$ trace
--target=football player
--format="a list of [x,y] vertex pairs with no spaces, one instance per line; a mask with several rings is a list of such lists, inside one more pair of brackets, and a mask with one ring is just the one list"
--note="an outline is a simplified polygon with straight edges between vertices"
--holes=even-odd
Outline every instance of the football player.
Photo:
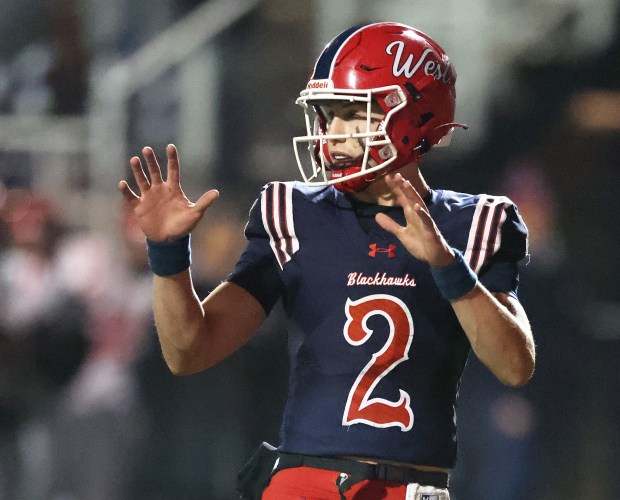
[[148,177],[137,156],[129,160],[140,192],[135,195],[123,180],[119,188],[133,208],[145,234],[154,278],[154,314],[163,353],[171,372],[181,375],[207,369],[236,350],[251,337],[280,298],[287,316],[291,370],[289,390],[277,449],[264,444],[240,474],[240,488],[244,498],[448,498],[448,478],[457,456],[455,407],[461,374],[470,350],[504,383],[515,387],[526,383],[534,371],[535,349],[528,319],[517,298],[518,262],[527,255],[527,230],[514,204],[504,196],[473,195],[429,187],[420,170],[420,158],[435,146],[447,144],[453,129],[464,126],[454,123],[456,72],[444,50],[427,35],[407,25],[384,22],[350,28],[333,39],[319,55],[308,83],[296,102],[304,109],[307,135],[294,138],[295,153],[303,181],[268,183],[253,206],[246,229],[247,247],[228,279],[202,300],[194,293],[190,271],[189,235],[219,194],[211,189],[192,204],[180,190],[178,152],[172,144],[167,147],[168,178],[164,181],[153,150],[143,148]]

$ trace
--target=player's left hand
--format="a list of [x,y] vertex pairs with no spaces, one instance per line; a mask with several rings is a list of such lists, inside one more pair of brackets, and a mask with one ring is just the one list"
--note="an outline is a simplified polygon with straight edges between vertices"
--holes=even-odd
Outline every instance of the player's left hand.
[[376,221],[382,228],[396,236],[403,245],[414,257],[427,262],[433,267],[446,267],[454,261],[454,253],[443,237],[429,213],[427,206],[420,195],[410,182],[404,179],[400,173],[385,175],[385,181],[395,195],[399,205],[403,207],[406,222],[406,226],[402,226],[387,215],[382,213],[377,214]]

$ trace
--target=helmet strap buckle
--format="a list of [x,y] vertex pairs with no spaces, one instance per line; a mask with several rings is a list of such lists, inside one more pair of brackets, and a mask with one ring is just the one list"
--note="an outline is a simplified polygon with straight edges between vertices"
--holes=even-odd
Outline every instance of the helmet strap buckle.
[[386,96],[384,100],[386,105],[391,108],[395,107],[403,102],[403,98],[399,91],[393,91]]
[[382,160],[386,160],[392,157],[393,153],[392,150],[389,145],[386,145],[377,152],[379,156]]

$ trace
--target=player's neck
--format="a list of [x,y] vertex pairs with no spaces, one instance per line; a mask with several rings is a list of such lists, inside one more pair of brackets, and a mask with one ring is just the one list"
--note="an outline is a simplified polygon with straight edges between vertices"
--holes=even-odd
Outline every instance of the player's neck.
[[[385,206],[394,206],[398,204],[396,199],[382,176],[372,182],[366,189],[360,192],[353,193],[353,197],[361,201],[368,203],[372,203]],[[422,198],[425,198],[429,191],[429,187],[422,175],[416,163],[413,163],[402,168],[398,171],[404,178],[410,181],[413,186],[418,192]]]

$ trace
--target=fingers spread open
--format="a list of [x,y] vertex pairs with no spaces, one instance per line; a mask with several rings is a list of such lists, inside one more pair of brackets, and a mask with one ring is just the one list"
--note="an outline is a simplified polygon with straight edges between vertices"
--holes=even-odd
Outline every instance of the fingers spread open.
[[152,148],[148,147],[144,147],[142,151],[144,158],[146,162],[152,184],[158,184],[163,182],[161,170],[154,152]]
[[136,155],[130,159],[130,166],[134,176],[134,178],[140,191],[143,193],[147,191],[150,187],[150,183],[143,169],[142,164],[140,160]]
[[383,213],[378,213],[375,217],[376,222],[385,230],[393,234],[397,235],[405,228],[392,219],[392,218],[387,215]]
[[409,202],[402,188],[402,183],[398,181],[398,179],[393,175],[387,175],[386,178],[386,182],[388,186],[392,192],[396,197],[396,199],[399,205],[404,206]]
[[434,227],[434,222],[427,209],[425,205],[418,203],[416,203],[413,208],[413,210],[425,227]]
[[123,180],[119,182],[119,188],[125,200],[131,204],[132,206],[139,201],[139,197],[133,192],[129,186],[126,181]]
[[425,204],[422,198],[416,189],[415,189],[410,181],[405,179],[400,173],[396,173],[395,180],[398,184],[407,198],[415,203],[419,204],[425,208]]
[[199,198],[195,204],[195,206],[199,211],[203,212],[212,205],[215,200],[219,197],[219,191],[213,189],[203,194],[200,198]]
[[176,148],[173,144],[169,144],[166,149],[167,157],[167,179],[169,183],[180,185],[180,172],[178,156],[178,152]]

